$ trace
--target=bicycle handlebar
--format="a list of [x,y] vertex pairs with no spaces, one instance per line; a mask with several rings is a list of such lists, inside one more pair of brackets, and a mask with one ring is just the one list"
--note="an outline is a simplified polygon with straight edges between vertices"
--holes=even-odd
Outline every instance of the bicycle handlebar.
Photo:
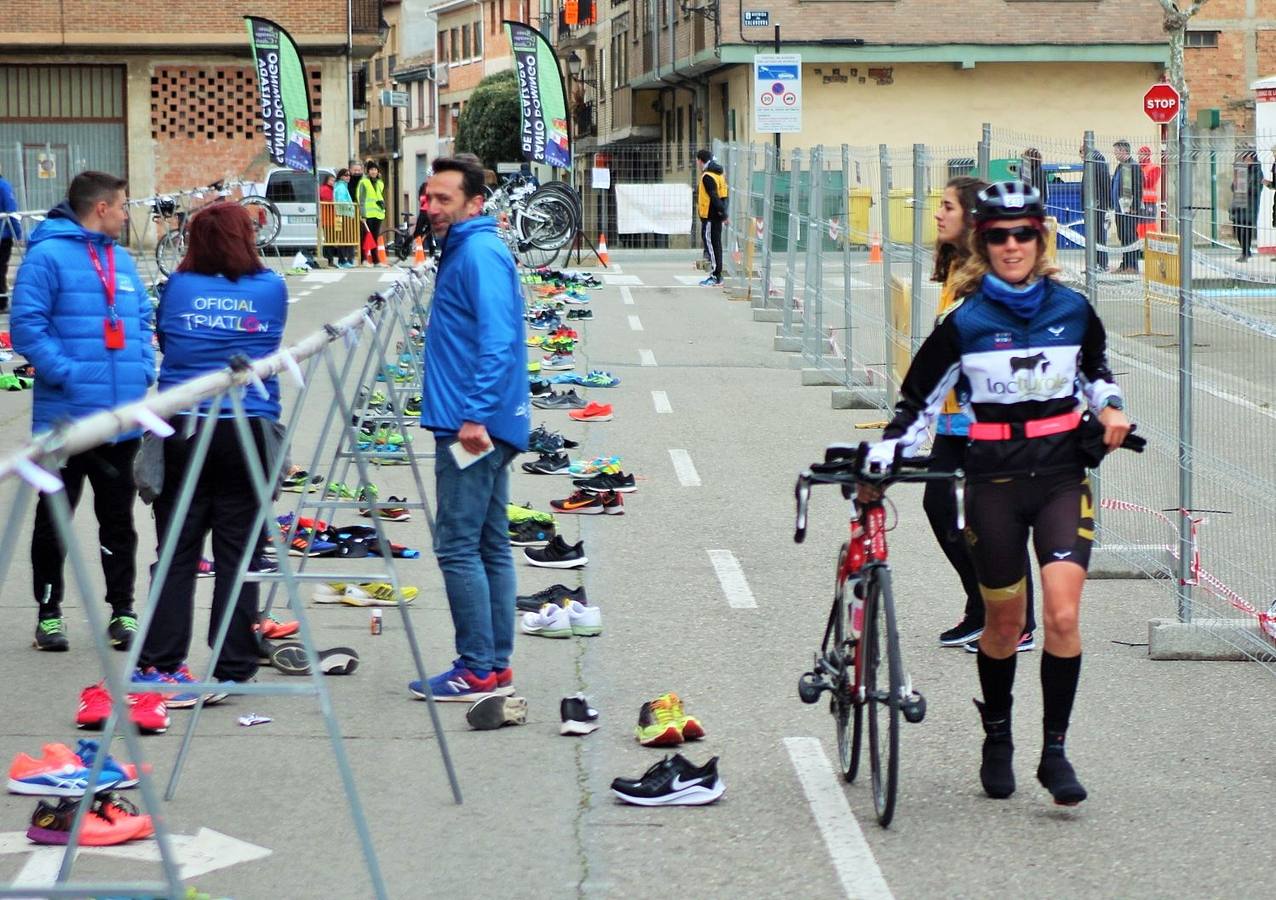
[[949,472],[930,471],[930,457],[905,458],[897,445],[894,461],[885,469],[864,469],[869,445],[863,442],[858,445],[832,445],[826,451],[824,463],[813,463],[808,469],[800,474],[795,488],[796,514],[794,542],[804,543],[807,527],[810,490],[812,484],[836,484],[842,487],[846,497],[853,499],[848,490],[863,483],[884,490],[891,485],[900,482],[953,481],[956,498],[957,524],[958,530],[964,529],[964,470],[959,469]]

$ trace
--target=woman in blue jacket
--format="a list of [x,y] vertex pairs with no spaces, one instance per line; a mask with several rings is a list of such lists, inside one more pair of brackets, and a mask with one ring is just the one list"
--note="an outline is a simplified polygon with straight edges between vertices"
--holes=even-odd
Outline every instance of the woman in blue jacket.
[[[193,681],[186,664],[192,636],[196,572],[204,539],[211,530],[213,559],[216,572],[208,639],[211,646],[224,609],[233,606],[229,630],[213,675],[219,681],[244,682],[257,672],[258,649],[253,629],[258,613],[258,586],[246,582],[236,597],[230,596],[243,555],[255,552],[257,537],[252,528],[258,504],[227,396],[215,410],[207,400],[187,415],[219,417],[186,517],[177,524],[177,544],[139,660],[136,680]],[[156,325],[163,357],[159,377],[161,390],[226,367],[230,358],[240,353],[254,360],[279,350],[286,318],[287,292],[283,279],[265,268],[257,254],[251,220],[243,208],[228,203],[211,205],[194,216],[189,224],[188,251],[162,294]],[[195,438],[184,439],[183,421],[177,421],[178,434],[165,442],[163,490],[154,503],[157,531],[161,543],[174,525],[173,513],[183,480],[187,477]],[[278,379],[266,380],[266,398],[250,389],[241,398],[256,440],[259,458],[265,460],[263,434],[280,416]],[[169,700],[169,706],[194,705],[198,698],[188,694]]]

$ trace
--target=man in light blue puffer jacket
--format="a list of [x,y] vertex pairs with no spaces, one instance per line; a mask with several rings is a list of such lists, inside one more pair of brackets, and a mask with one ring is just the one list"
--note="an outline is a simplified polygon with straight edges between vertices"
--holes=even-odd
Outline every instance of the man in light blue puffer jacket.
[[[103,172],[82,172],[72,180],[67,196],[32,233],[14,288],[11,321],[13,345],[35,368],[33,431],[36,436],[58,425],[141,399],[156,379],[152,305],[130,255],[115,243],[127,224],[126,181]],[[92,485],[108,604],[113,608],[108,632],[113,646],[126,651],[138,626],[133,609],[137,537],[132,518],[136,492],[131,466],[140,441],[140,431],[120,435],[115,441],[69,457],[59,473],[72,509],[78,503],[86,476]],[[44,494],[37,505],[31,555],[33,588],[39,609],[34,645],[40,650],[63,651],[69,648],[61,609],[64,557]]]

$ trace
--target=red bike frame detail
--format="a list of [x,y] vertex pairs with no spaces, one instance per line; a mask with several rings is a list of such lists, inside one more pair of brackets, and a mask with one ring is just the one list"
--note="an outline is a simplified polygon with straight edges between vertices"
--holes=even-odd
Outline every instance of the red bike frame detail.
[[875,503],[867,508],[864,515],[868,523],[868,534],[864,533],[859,518],[850,523],[851,535],[839,576],[842,581],[859,573],[866,562],[886,562],[888,558],[885,523],[886,519],[884,506],[879,503]]

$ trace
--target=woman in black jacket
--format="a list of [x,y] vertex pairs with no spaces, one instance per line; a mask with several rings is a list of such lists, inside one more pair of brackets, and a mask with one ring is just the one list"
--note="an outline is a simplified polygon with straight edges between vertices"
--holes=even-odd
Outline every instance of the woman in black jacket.
[[1252,247],[1256,230],[1257,216],[1263,182],[1262,169],[1254,148],[1243,147],[1237,151],[1234,161],[1232,184],[1232,197],[1229,210],[1234,232],[1240,246],[1241,254],[1236,262],[1246,262],[1252,257]]

